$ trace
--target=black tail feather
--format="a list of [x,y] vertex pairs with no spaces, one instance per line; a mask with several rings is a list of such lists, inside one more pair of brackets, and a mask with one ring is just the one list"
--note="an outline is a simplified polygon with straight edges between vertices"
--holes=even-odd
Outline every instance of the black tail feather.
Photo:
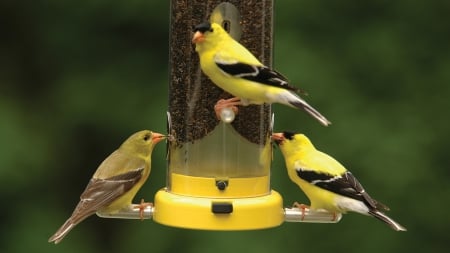
[[290,101],[289,103],[293,106],[297,108],[302,109],[305,111],[321,123],[322,125],[327,126],[331,124],[331,122],[327,119],[320,113],[315,109],[303,100],[300,99],[296,101]]
[[368,212],[370,213],[369,214],[378,219],[384,222],[390,226],[393,229],[397,231],[407,231],[407,229],[389,217],[383,213],[377,210],[372,210]]

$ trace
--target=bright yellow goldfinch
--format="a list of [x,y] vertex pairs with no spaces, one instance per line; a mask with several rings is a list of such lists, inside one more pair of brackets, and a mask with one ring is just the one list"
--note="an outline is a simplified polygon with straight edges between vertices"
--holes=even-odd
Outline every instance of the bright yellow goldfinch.
[[136,133],[131,136],[115,151],[103,161],[97,169],[86,188],[80,197],[80,201],[73,212],[71,216],[48,241],[50,242],[59,243],[77,224],[98,211],[109,213],[114,213],[131,206],[131,203],[135,195],[149,176],[151,168],[151,154],[155,144],[162,140],[167,136],[147,130],[143,130]]
[[284,157],[290,179],[298,185],[310,200],[310,209],[324,209],[333,212],[345,213],[351,211],[372,216],[386,223],[393,229],[397,231],[407,231],[404,227],[396,222],[380,210],[389,210],[389,208],[370,197],[356,178],[337,161],[330,156],[316,149],[308,138],[303,134],[287,132],[273,134],[272,138],[279,146]]
[[299,89],[294,87],[289,84],[287,79],[279,73],[265,66],[251,53],[246,48],[236,41],[218,24],[206,22],[195,26],[192,42],[196,44],[195,50],[199,53],[201,69],[216,85],[234,96],[238,97],[240,101],[229,101],[228,106],[224,105],[222,107],[231,107],[236,105],[263,104],[281,103],[296,108],[303,109],[325,126],[332,124],[326,118],[296,94]]

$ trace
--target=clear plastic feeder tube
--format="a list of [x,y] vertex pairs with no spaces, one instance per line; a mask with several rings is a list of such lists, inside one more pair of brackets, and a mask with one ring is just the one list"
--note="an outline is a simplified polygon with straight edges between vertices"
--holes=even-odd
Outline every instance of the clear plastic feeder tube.
[[[261,6],[254,6],[250,9],[244,1],[230,1],[230,3],[216,3],[208,1],[207,5],[211,12],[208,18],[192,19],[183,20],[175,18],[172,22],[172,34],[170,46],[171,61],[169,100],[169,130],[173,138],[169,145],[167,190],[175,193],[191,195],[218,196],[213,192],[209,193],[201,189],[186,189],[192,186],[200,185],[204,178],[213,179],[220,191],[224,192],[233,192],[232,182],[236,185],[254,184],[253,188],[238,194],[237,191],[231,195],[252,196],[270,194],[270,180],[271,146],[270,142],[271,126],[271,110],[269,105],[263,105],[239,106],[239,112],[230,120],[223,121],[217,118],[214,109],[215,104],[221,99],[231,98],[233,96],[225,92],[212,83],[201,71],[198,57],[189,37],[173,38],[177,34],[186,34],[185,30],[207,20],[221,24],[233,36],[246,46],[266,65],[271,65],[272,57],[271,12]],[[249,22],[255,15],[259,16],[256,22]],[[257,1],[260,5],[269,1]],[[241,17],[245,17],[245,27]],[[248,13],[242,13],[238,10],[248,11]],[[245,181],[250,178],[254,181]],[[229,197],[226,193],[221,195]],[[266,22],[261,24],[261,19]]]

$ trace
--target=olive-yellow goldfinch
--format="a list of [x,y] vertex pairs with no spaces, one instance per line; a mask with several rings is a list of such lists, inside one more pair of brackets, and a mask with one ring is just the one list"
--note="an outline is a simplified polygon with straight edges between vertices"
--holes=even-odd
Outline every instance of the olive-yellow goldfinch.
[[229,102],[230,107],[237,105],[262,104],[279,103],[304,110],[316,119],[322,124],[326,126],[331,123],[315,109],[296,94],[298,89],[290,85],[285,77],[279,73],[265,66],[251,53],[246,48],[236,41],[218,24],[206,22],[195,26],[192,42],[196,44],[195,50],[199,53],[201,70],[219,87],[231,94],[239,98],[240,102],[232,101]]
[[91,215],[99,211],[106,213],[114,213],[131,206],[131,203],[135,195],[149,176],[151,168],[151,155],[154,145],[166,137],[164,135],[147,130],[143,130],[132,135],[115,151],[104,160],[97,169],[84,191],[80,197],[80,201],[70,217],[57,231],[48,241],[58,243],[79,223]]
[[303,134],[287,132],[273,134],[272,138],[279,147],[284,157],[290,179],[298,185],[310,200],[310,209],[324,209],[333,212],[345,213],[351,211],[372,216],[386,223],[393,229],[397,231],[407,231],[404,227],[396,222],[381,211],[389,209],[369,196],[357,179],[342,165],[332,157],[316,149],[308,138]]

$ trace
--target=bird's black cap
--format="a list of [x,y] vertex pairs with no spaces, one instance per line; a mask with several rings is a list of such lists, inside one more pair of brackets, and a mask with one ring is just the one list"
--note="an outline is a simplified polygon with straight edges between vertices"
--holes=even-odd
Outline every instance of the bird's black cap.
[[296,133],[288,131],[284,131],[283,134],[286,139],[292,140],[294,136]]
[[198,32],[205,33],[207,31],[208,31],[212,32],[213,30],[211,26],[211,23],[209,22],[206,22],[199,24],[193,27],[195,28],[193,28],[194,32],[200,31]]

